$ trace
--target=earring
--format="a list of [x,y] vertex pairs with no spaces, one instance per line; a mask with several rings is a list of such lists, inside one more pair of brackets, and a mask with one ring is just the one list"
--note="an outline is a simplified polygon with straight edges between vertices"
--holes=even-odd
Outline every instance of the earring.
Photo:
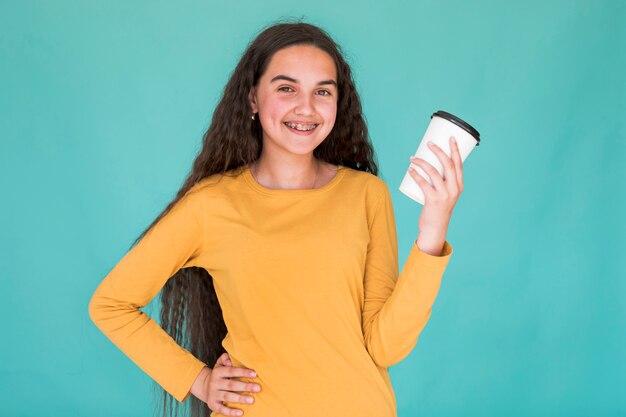
[[254,120],[255,120],[255,113],[253,113],[251,119]]

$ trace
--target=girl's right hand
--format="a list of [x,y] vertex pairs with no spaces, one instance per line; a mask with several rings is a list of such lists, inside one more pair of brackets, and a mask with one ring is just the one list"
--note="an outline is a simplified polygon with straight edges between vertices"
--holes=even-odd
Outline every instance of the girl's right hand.
[[208,406],[211,410],[227,416],[239,416],[243,415],[243,411],[239,409],[230,408],[223,405],[223,401],[231,402],[236,402],[250,404],[254,402],[254,397],[238,394],[238,392],[248,391],[249,392],[259,392],[261,388],[259,384],[243,382],[229,379],[233,377],[246,377],[251,378],[256,377],[253,370],[246,368],[233,367],[227,352],[224,352],[218,359],[208,378],[208,382],[205,390],[208,394],[206,402]]

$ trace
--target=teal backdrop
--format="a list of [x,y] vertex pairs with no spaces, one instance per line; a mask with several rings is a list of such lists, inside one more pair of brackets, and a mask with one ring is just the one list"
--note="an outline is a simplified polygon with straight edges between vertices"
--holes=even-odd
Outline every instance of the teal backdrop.
[[[248,42],[264,27],[281,19],[300,18],[325,28],[343,48],[354,72],[380,168],[395,203],[401,268],[416,237],[421,207],[397,190],[434,110],[445,110],[463,118],[480,131],[482,142],[464,163],[464,191],[455,207],[447,236],[454,249],[431,318],[410,356],[390,369],[400,416],[626,416],[626,275],[625,236],[626,1],[334,1],[296,2],[279,0],[223,2],[198,1],[5,1],[0,2],[0,180],[2,184],[0,251],[2,270],[0,310],[4,328],[0,352],[0,415],[9,416],[156,416],[154,383],[97,329],[88,316],[88,302],[98,284],[182,185],[223,88]],[[145,311],[158,314],[152,302]]]

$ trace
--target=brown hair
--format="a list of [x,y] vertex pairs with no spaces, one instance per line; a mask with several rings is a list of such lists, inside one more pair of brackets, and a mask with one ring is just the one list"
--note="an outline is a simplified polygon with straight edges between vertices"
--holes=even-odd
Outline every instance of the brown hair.
[[[218,173],[225,175],[229,171],[253,162],[260,156],[262,148],[262,127],[259,120],[251,120],[252,111],[248,99],[248,93],[264,73],[273,54],[286,47],[296,45],[312,45],[328,53],[334,60],[337,69],[338,97],[336,123],[328,136],[313,152],[315,157],[329,163],[345,166],[377,175],[378,170],[358,94],[353,81],[350,68],[344,59],[340,48],[325,31],[313,25],[301,22],[284,22],[265,27],[248,46],[226,85],[221,99],[214,111],[210,126],[203,136],[203,145],[194,162],[190,173],[173,200],[131,246],[136,245],[147,232],[196,184],[203,179]],[[182,268],[170,278],[161,290],[161,326],[178,343],[212,368],[219,357],[224,351],[221,343],[227,332],[211,276],[203,267]],[[179,402],[162,389],[163,395],[163,416],[177,416]],[[210,416],[211,411],[204,403],[191,394],[190,417]]]

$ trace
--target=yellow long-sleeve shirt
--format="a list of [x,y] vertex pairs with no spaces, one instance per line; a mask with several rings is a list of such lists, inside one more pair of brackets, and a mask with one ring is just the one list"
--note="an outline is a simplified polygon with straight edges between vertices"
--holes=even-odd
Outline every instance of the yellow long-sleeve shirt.
[[255,369],[258,377],[236,379],[261,384],[261,392],[243,392],[256,398],[254,404],[224,402],[227,407],[242,409],[246,417],[325,416],[396,417],[396,401],[387,369],[409,355],[428,319],[453,247],[446,240],[441,256],[428,255],[413,244],[401,274],[398,274],[397,238],[392,200],[387,185],[375,175],[341,166],[335,177],[319,190],[275,190],[259,185],[245,166],[231,172],[232,176],[216,174],[199,182],[118,262],[97,288],[89,304],[89,314],[94,323],[124,353],[177,400],[184,401],[201,369],[205,364],[175,342],[155,321],[137,308],[147,305],[178,269],[193,266],[202,267],[211,274],[228,332],[222,343],[234,366]]

